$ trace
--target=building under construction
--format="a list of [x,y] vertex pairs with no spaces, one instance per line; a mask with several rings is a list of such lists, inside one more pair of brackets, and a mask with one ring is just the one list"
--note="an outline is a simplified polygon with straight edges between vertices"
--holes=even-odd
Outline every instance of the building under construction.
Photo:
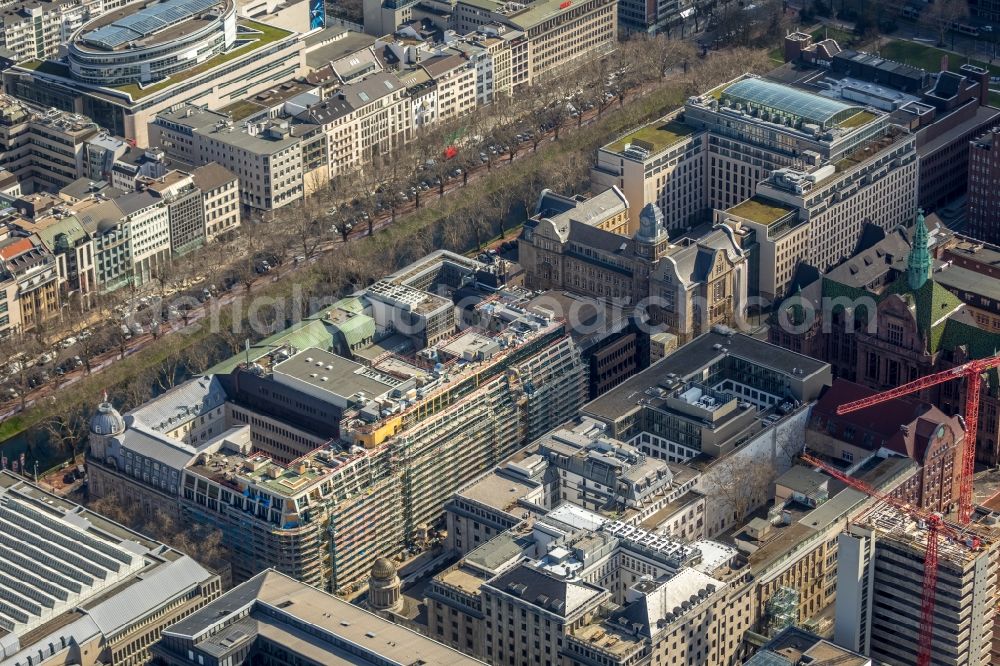
[[[926,526],[891,506],[881,505],[852,525],[839,538],[835,641],[841,646],[869,655],[874,661],[892,664],[917,664],[923,601],[924,563],[929,531]],[[938,571],[933,616],[932,663],[962,666],[985,666],[989,664],[997,588],[997,561],[996,528],[974,523],[965,530],[968,537],[960,541],[941,536],[938,547]]]
[[[394,557],[426,540],[452,494],[535,438],[575,416],[587,395],[587,370],[564,321],[547,310],[510,304],[487,283],[494,275],[464,257],[438,252],[383,280],[385,284],[339,304],[322,320],[299,327],[297,342],[268,341],[265,353],[247,351],[242,363],[176,388],[123,418],[105,404],[92,425],[90,455],[94,494],[113,492],[160,511],[174,511],[185,520],[219,527],[231,554],[234,579],[245,580],[268,566],[323,589],[345,591],[363,580],[378,556]],[[480,324],[459,331],[457,301],[466,304],[461,316]],[[344,356],[330,352],[340,338]]]

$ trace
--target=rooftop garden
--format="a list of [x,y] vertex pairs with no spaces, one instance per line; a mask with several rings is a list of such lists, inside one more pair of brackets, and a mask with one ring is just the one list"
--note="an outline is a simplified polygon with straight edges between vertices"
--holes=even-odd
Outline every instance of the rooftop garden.
[[622,152],[627,145],[631,144],[638,140],[650,145],[652,153],[656,153],[674,144],[695,132],[693,128],[680,121],[672,120],[665,123],[659,121],[636,130],[620,138],[606,147],[609,152]]
[[846,129],[852,129],[863,126],[876,119],[876,115],[868,111],[861,111],[840,122],[837,126]]
[[65,65],[55,61],[47,60],[31,60],[18,64],[19,67],[46,74],[63,77],[70,77],[69,68]]
[[769,226],[779,222],[795,209],[776,202],[765,200],[759,197],[752,197],[726,211],[733,215],[761,224]]
[[237,32],[237,39],[247,40],[252,39],[253,41],[228,52],[220,54],[202,63],[191,68],[177,73],[145,87],[141,87],[137,84],[129,84],[113,87],[114,89],[128,94],[133,100],[137,100],[212,69],[236,58],[275,42],[289,35],[288,31],[251,20],[243,20],[238,24],[247,30]]
[[220,109],[220,113],[227,113],[234,122],[242,120],[257,112],[262,111],[264,107],[256,103],[249,100],[240,100]]

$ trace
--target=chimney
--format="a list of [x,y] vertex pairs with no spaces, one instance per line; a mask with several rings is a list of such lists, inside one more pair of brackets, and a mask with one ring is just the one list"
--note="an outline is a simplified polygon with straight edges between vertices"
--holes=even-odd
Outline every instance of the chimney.
[[988,105],[988,101],[990,78],[990,73],[988,69],[968,64],[964,64],[960,67],[960,71],[968,78],[977,82],[979,86],[978,91],[979,105],[984,106]]
[[812,39],[811,36],[803,33],[796,32],[788,35],[784,38],[784,44],[783,55],[785,63],[799,61],[802,53],[811,46]]
[[942,54],[940,61],[940,66],[939,71],[944,72],[949,71],[949,58],[946,52]]

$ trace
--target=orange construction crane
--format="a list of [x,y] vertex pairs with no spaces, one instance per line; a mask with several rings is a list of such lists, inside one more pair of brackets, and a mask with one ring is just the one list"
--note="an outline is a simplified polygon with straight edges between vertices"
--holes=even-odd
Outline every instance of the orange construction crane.
[[980,391],[981,385],[980,377],[983,373],[1000,365],[1000,354],[988,358],[971,361],[951,369],[929,375],[892,389],[861,399],[840,405],[837,409],[837,414],[841,415],[876,405],[886,401],[916,393],[927,388],[955,379],[965,378],[967,385],[964,415],[965,441],[961,465],[959,507],[959,522],[963,525],[970,523],[972,511],[973,486]]
[[874,498],[891,506],[925,524],[928,531],[924,563],[921,605],[921,619],[919,630],[918,666],[928,666],[931,661],[931,652],[933,633],[933,616],[935,603],[938,568],[938,549],[939,539],[943,536],[959,543],[968,543],[971,539],[971,547],[978,548],[982,537],[977,533],[970,533],[965,529],[950,524],[937,514],[914,507],[908,503],[881,491],[860,480],[856,479],[815,457],[804,453],[800,458],[806,463],[818,467],[852,487]]

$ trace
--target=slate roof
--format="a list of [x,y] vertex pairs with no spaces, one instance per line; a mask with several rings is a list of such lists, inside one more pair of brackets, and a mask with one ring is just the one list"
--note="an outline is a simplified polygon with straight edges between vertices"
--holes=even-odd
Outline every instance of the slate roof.
[[658,625],[661,620],[665,620],[684,603],[690,602],[691,597],[721,589],[725,584],[693,568],[684,568],[672,577],[624,608],[618,613],[612,615],[609,622],[612,626],[623,617],[629,625],[641,625],[640,631],[644,637],[652,638],[661,629]]
[[193,170],[192,174],[195,185],[202,191],[210,191],[218,188],[223,185],[231,182],[237,180],[237,176],[223,166],[215,162],[211,162]]
[[131,412],[131,416],[154,431],[163,432],[173,430],[181,425],[215,409],[223,405],[227,397],[225,392],[218,379],[210,375],[205,375],[180,384]]
[[131,215],[146,208],[156,205],[161,201],[147,191],[143,192],[135,192],[129,193],[115,199],[115,202],[121,210],[124,215]]
[[344,87],[333,96],[311,107],[297,116],[303,120],[324,124],[329,123],[377,100],[403,88],[403,85],[395,75],[383,72],[378,72],[358,82]]
[[540,570],[526,564],[522,564],[506,572],[501,574],[487,583],[490,587],[523,599],[563,618],[569,617],[582,607],[595,600],[604,593],[602,589],[582,581],[571,581]]
[[127,430],[115,438],[122,448],[159,462],[165,466],[178,471],[187,466],[196,455],[196,451],[193,447],[154,431],[126,416]]

